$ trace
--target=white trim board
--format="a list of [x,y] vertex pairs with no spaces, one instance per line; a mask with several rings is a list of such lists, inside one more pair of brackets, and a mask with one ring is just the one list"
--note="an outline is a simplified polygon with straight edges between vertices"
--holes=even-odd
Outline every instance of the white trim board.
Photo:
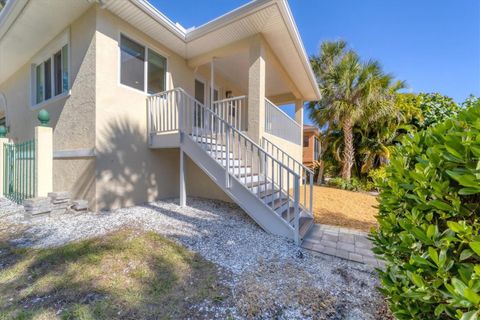
[[92,147],[91,149],[78,149],[70,150],[54,151],[53,154],[53,158],[56,159],[80,158],[89,158],[96,157],[95,151]]

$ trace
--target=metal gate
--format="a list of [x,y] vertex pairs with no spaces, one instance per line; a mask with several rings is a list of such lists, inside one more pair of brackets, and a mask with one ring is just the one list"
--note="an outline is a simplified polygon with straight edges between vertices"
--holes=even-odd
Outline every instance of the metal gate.
[[36,168],[35,161],[35,140],[31,140],[15,144],[13,143],[8,143],[4,144],[4,175],[3,188],[5,197],[17,203],[21,203],[24,200],[35,196],[36,183],[35,179],[36,175],[35,172]]

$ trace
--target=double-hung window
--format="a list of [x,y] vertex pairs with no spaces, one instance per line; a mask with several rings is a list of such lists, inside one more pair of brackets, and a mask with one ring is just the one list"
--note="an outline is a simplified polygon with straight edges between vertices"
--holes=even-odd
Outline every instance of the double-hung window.
[[166,58],[147,47],[144,46],[134,41],[123,35],[121,35],[120,44],[120,61],[120,83],[127,86],[137,89],[150,94],[158,93],[166,90],[166,78],[167,62]]
[[42,62],[35,64],[33,68],[34,90],[34,104],[38,104],[47,101],[53,97],[63,94],[69,90],[68,44],[63,46],[63,47],[46,58]]

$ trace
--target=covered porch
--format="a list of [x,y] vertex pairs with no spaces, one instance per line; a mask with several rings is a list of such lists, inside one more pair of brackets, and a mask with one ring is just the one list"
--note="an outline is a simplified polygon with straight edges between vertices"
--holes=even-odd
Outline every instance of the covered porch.
[[[286,152],[299,159],[301,158],[303,127],[303,105],[305,100],[310,100],[312,96],[304,95],[262,35],[258,34],[254,36],[221,48],[213,50],[191,59],[187,60],[188,66],[193,69],[194,79],[194,86],[189,90],[185,90],[197,104],[201,104],[210,109],[235,128],[247,134],[256,144],[264,146],[265,140],[274,144],[283,146]],[[174,92],[178,88],[154,95],[148,98],[150,120],[151,148],[179,147],[179,123],[181,115],[178,110],[180,102]],[[293,119],[282,110],[282,105],[295,105],[295,112]]]

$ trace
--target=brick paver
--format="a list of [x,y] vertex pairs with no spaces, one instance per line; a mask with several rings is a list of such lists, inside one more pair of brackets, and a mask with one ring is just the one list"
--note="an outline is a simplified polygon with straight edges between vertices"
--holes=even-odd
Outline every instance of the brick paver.
[[345,259],[378,267],[383,267],[383,261],[377,258],[371,250],[373,246],[371,242],[367,237],[367,233],[361,231],[343,228],[329,225],[315,224],[306,235],[302,244],[303,248],[317,252]]

